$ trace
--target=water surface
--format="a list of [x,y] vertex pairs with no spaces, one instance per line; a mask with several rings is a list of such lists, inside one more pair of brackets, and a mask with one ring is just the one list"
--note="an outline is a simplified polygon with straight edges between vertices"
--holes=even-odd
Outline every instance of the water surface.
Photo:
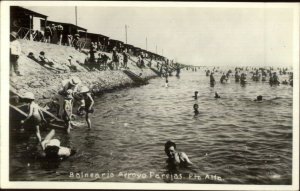
[[[283,85],[271,87],[268,83],[258,82],[251,82],[244,87],[234,81],[233,76],[229,84],[223,84],[217,83],[214,88],[209,86],[209,77],[204,76],[204,71],[197,72],[183,71],[180,78],[169,77],[169,88],[164,87],[164,79],[158,78],[150,80],[150,84],[140,87],[125,89],[95,98],[95,112],[91,117],[93,130],[89,131],[84,127],[73,129],[70,135],[57,131],[57,137],[61,139],[63,144],[76,148],[78,151],[76,155],[60,163],[52,164],[30,157],[25,149],[26,144],[15,135],[11,145],[10,180],[61,181],[88,181],[111,182],[162,182],[185,183],[264,184],[291,184],[292,164],[292,87]],[[186,152],[190,159],[196,165],[186,168],[169,169],[165,163],[164,143],[168,140],[173,140],[177,145],[177,150]],[[199,104],[200,115],[195,116],[193,110],[193,103]],[[257,95],[263,95],[266,100],[260,103],[253,101]],[[199,92],[198,101],[192,98],[195,90]],[[218,91],[222,98],[214,99],[214,91]],[[86,173],[90,174],[84,178]]]

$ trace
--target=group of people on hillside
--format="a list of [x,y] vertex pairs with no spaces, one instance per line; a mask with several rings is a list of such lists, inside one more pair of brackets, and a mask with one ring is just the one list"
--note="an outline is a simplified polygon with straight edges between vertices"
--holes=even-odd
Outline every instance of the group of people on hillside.
[[128,69],[128,61],[130,57],[130,56],[127,51],[127,49],[124,49],[121,54],[118,53],[116,47],[113,47],[111,59],[106,53],[102,52],[99,52],[98,54],[98,58],[94,57],[97,52],[97,48],[95,44],[96,43],[91,43],[89,53],[90,56],[87,58],[86,63],[91,69],[104,70],[110,69],[111,70],[118,70],[122,68],[124,69]]

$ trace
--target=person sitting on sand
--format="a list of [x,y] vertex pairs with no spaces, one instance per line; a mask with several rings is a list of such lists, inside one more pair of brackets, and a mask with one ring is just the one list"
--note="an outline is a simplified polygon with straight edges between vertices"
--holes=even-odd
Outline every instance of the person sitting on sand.
[[219,92],[215,92],[215,98],[218,99],[216,98],[221,98],[219,94],[217,93]]
[[64,65],[61,65],[57,64],[46,57],[45,52],[43,51],[41,51],[39,57],[40,61],[39,63],[43,66],[49,69],[52,68],[50,69],[54,69],[58,71],[58,70],[66,72],[68,67]]
[[44,61],[40,60],[42,59],[37,59],[33,53],[34,52],[30,52],[27,57],[38,63],[42,66],[48,69],[56,72],[57,73],[58,73],[62,70],[57,69],[53,67],[52,68],[53,64],[54,63],[48,63]]
[[94,101],[92,97],[91,93],[88,87],[84,86],[83,86],[79,94],[81,94],[83,96],[83,100],[82,105],[78,108],[78,112],[81,113],[83,109],[84,110],[86,114],[86,121],[89,129],[91,129],[91,121],[89,117],[89,113],[93,113],[94,111],[93,107],[94,103]]
[[41,143],[42,148],[45,154],[45,158],[49,160],[62,160],[66,158],[75,154],[76,152],[75,150],[70,148],[61,146],[60,144],[61,144],[59,140],[57,139],[53,139],[53,138],[55,134],[55,130],[52,129]]
[[194,94],[194,96],[191,96],[196,100],[197,100],[198,92],[199,91],[195,91]]
[[68,66],[72,72],[77,72],[78,71],[76,66],[73,62],[73,57],[70,55],[68,58],[68,62],[69,62]]
[[70,133],[71,128],[72,128],[71,124],[72,110],[73,105],[72,102],[73,97],[72,95],[73,91],[70,89],[68,89],[64,101],[63,108],[63,112],[62,119],[64,120],[66,128],[68,133]]
[[26,92],[22,98],[24,101],[24,102],[28,104],[29,109],[29,113],[25,120],[23,120],[21,121],[21,125],[27,124],[26,125],[36,128],[35,129],[35,133],[39,143],[41,143],[40,126],[44,121],[46,124],[46,121],[40,107],[34,102],[35,98],[34,94],[30,92]]
[[195,115],[198,115],[199,113],[198,107],[199,108],[198,104],[194,104],[193,107]]
[[168,157],[167,161],[165,161],[169,164],[174,165],[191,165],[193,164],[189,159],[187,155],[183,152],[177,152],[176,149],[176,144],[170,140],[165,143],[165,152]]

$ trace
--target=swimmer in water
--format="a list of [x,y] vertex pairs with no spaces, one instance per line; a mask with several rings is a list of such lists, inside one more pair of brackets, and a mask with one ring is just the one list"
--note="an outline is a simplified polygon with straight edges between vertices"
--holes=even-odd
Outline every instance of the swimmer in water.
[[41,143],[42,148],[44,152],[45,156],[46,159],[57,160],[61,160],[70,156],[74,155],[76,152],[75,150],[67,147],[64,147],[60,145],[60,141],[57,139],[51,139],[53,138],[55,134],[55,130],[52,129]]
[[196,101],[197,99],[198,91],[195,91],[194,94],[195,95],[191,97],[195,98]]
[[176,145],[175,143],[171,141],[167,141],[165,144],[165,152],[168,157],[167,162],[168,164],[177,165],[191,165],[193,164],[189,159],[187,155],[183,152],[177,152],[176,149]]
[[215,98],[221,98],[217,92],[215,92]]
[[199,113],[198,108],[199,108],[198,104],[194,104],[194,107],[193,105],[195,115],[198,115]]
[[259,102],[263,101],[263,96],[260,95],[258,96],[257,97],[254,101],[258,101]]
[[82,94],[83,100],[84,105],[81,106],[81,108],[84,108],[86,115],[86,121],[89,129],[91,129],[91,121],[89,117],[89,113],[93,113],[94,111],[93,107],[94,103],[94,101],[92,97],[91,93],[88,87],[87,86],[83,86],[80,92],[81,96]]
[[169,87],[168,83],[168,79],[166,79],[165,87]]

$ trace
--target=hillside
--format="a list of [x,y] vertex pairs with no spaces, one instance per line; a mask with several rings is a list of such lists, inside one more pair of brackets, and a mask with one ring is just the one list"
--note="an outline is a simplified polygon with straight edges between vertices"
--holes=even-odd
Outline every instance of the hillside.
[[[52,99],[56,95],[58,90],[61,86],[61,81],[75,76],[79,77],[84,85],[88,86],[94,93],[99,93],[118,88],[119,87],[134,85],[135,83],[132,79],[121,70],[91,71],[87,70],[84,64],[85,60],[88,56],[87,54],[77,51],[72,47],[60,46],[52,44],[23,40],[19,40],[21,45],[22,51],[19,60],[19,70],[23,76],[14,76],[10,78],[10,84],[11,90],[21,95],[26,92],[30,91],[35,94],[37,102],[42,105],[44,105]],[[31,52],[37,57],[41,51],[45,52],[46,57],[58,64],[65,65],[68,63],[68,57],[72,55],[77,68],[81,72],[75,72],[67,71],[64,73],[56,73],[42,66],[35,61],[26,56]],[[148,68],[143,69],[137,68],[135,61],[138,59],[132,56],[128,63],[129,70],[143,78],[151,78],[157,76],[152,70]],[[111,54],[106,53],[111,59]]]

